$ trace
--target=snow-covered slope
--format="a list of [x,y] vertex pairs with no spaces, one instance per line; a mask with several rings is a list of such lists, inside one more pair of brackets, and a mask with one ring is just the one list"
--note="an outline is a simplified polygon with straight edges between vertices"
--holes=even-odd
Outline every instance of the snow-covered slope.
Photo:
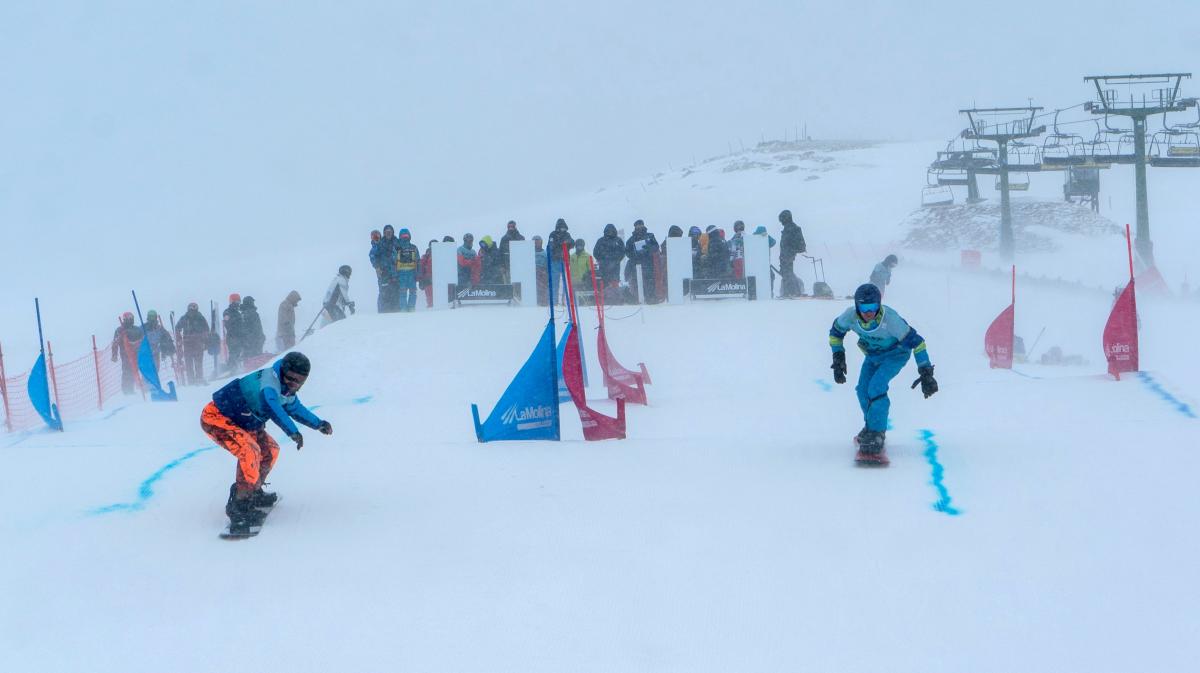
[[[1189,334],[1197,320],[1171,302],[1141,302],[1144,377],[1106,378],[1098,340],[1112,298],[1104,292],[1020,281],[1016,329],[1039,354],[1053,344],[1091,361],[1083,367],[1018,366],[1019,372],[990,371],[982,354],[982,331],[1008,301],[1007,276],[960,273],[944,258],[903,255],[886,299],[927,337],[942,391],[927,401],[911,389],[912,365],[894,381],[889,470],[852,468],[850,438],[862,425],[851,385],[836,386],[829,375],[828,325],[845,302],[816,300],[610,308],[608,340],[625,365],[644,360],[653,375],[649,408],[629,407],[627,441],[584,443],[568,404],[562,442],[476,444],[468,404],[489,410],[539,336],[547,315],[539,309],[482,308],[398,315],[360,315],[324,330],[303,344],[315,367],[301,397],[335,425],[332,438],[312,433],[299,453],[287,441],[271,484],[283,497],[259,538],[234,544],[216,539],[234,460],[199,431],[198,415],[212,390],[183,389],[178,404],[133,404],[69,426],[67,433],[0,436],[0,488],[8,505],[0,519],[0,671],[496,671],[774,671],[1065,671],[1187,670],[1200,590],[1193,476],[1200,460],[1185,439],[1195,428],[1197,364],[1179,359],[1179,329]],[[669,224],[770,224],[780,208],[792,207],[839,293],[851,291],[890,246],[918,194],[926,147],[901,145],[837,151],[831,171],[723,170],[725,161],[528,209],[517,219],[548,223],[563,214],[581,234],[643,216],[658,234]],[[1061,263],[1122,282],[1119,252],[1112,272],[1064,250]],[[287,285],[276,267],[240,268],[245,285]],[[594,357],[594,312],[583,307],[587,352]],[[165,274],[154,285],[166,297],[177,291]]]

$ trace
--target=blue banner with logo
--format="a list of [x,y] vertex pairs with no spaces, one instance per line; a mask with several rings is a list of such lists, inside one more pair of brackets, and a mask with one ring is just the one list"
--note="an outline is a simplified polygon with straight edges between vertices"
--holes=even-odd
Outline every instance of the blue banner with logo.
[[45,356],[43,352],[39,357],[28,377],[27,386],[27,391],[34,408],[48,426],[55,430],[62,431],[63,427],[61,418],[57,406],[51,403]]
[[478,405],[471,405],[477,439],[481,442],[508,440],[560,440],[560,432],[557,383],[558,362],[555,346],[555,324],[549,320],[535,349],[509,385],[485,422],[480,424]]

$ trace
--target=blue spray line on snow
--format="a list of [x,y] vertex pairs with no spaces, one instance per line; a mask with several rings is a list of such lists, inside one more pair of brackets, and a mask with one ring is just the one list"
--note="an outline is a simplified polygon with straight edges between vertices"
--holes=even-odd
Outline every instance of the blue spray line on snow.
[[1138,378],[1153,392],[1173,406],[1180,413],[1195,420],[1197,416],[1190,406],[1175,397],[1161,386],[1151,375],[1145,372],[1139,371],[1137,374]]
[[[169,472],[197,455],[217,448],[210,445],[190,452],[168,463],[161,468],[140,484],[137,499],[129,503],[118,503],[93,509],[87,512],[92,515],[97,515],[120,511],[139,511],[145,508],[146,503],[154,494],[153,485]],[[368,403],[374,398],[371,394],[351,400],[354,404],[359,405]],[[314,405],[308,408],[315,410],[322,405]],[[120,408],[111,412],[114,414],[121,410]]]
[[136,501],[129,503],[118,503],[90,510],[88,514],[97,515],[120,511],[138,511],[144,509],[146,503],[154,494],[153,485],[169,472],[197,455],[214,449],[214,446],[207,446],[188,453],[168,463],[161,468],[140,484]]
[[833,386],[829,382],[822,379],[815,379],[814,381],[817,385],[821,387],[824,392],[832,392]]
[[951,505],[951,498],[943,482],[944,470],[937,457],[938,444],[934,440],[934,433],[926,428],[919,431],[919,436],[926,446],[924,454],[932,469],[931,483],[937,491],[940,499],[931,506],[935,510],[954,517],[962,512]]

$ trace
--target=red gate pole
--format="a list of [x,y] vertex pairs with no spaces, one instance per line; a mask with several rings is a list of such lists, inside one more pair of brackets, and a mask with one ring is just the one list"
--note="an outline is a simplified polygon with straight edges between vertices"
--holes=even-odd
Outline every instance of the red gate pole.
[[101,383],[100,370],[100,362],[95,335],[92,335],[93,352],[95,368],[98,399],[98,409],[103,410],[103,391]]
[[62,409],[58,391],[54,365],[52,348],[51,343],[47,340],[47,351],[50,377],[54,394],[55,402],[59,410],[59,418],[62,419]]
[[0,347],[0,395],[3,399],[3,404],[5,416],[5,427],[8,432],[12,432],[12,426],[9,403],[6,384],[6,376],[3,363],[3,356],[2,347]]

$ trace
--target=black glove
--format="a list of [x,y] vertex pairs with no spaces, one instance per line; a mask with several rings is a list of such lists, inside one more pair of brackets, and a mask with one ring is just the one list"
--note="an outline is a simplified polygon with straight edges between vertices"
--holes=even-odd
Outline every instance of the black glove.
[[289,435],[289,437],[296,445],[296,449],[299,450],[302,448],[304,442],[303,437],[300,432],[296,432]]
[[832,367],[834,374],[835,383],[842,384],[846,383],[846,377],[847,369],[845,355],[845,351],[833,352],[833,362]]
[[355,303],[350,301],[347,305],[347,306],[349,310],[352,315],[355,314]]
[[919,378],[914,381],[910,389],[915,389],[919,383],[925,398],[928,398],[938,391],[938,385],[933,375],[934,369],[933,365],[918,367]]
[[331,424],[327,421],[322,421],[317,428],[319,432],[325,435],[331,435],[333,431]]

